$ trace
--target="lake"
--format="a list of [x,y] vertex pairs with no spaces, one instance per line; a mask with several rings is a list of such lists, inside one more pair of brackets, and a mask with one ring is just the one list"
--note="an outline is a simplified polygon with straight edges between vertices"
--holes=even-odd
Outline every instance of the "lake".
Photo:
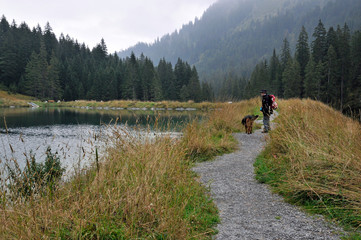
[[14,167],[17,163],[21,169],[26,165],[26,159],[30,159],[30,155],[35,155],[35,159],[39,162],[45,160],[46,149],[50,146],[53,153],[57,152],[63,165],[69,171],[82,168],[86,164],[95,159],[95,148],[101,149],[104,144],[104,139],[110,134],[109,127],[115,125],[129,133],[141,136],[148,135],[155,135],[166,132],[171,134],[178,135],[184,125],[193,119],[202,117],[202,113],[197,111],[151,111],[135,110],[137,111],[101,109],[103,110],[72,108],[0,108],[0,166],[3,170],[6,163]]

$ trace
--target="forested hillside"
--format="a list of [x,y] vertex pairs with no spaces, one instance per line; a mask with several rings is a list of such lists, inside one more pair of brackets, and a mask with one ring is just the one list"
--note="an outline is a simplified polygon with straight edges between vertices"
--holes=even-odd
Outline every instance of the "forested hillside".
[[140,43],[126,51],[120,52],[120,56],[128,56],[132,51],[138,56],[143,53],[152,59],[158,59],[164,57],[174,63],[180,57],[191,64],[196,66],[202,80],[212,83],[213,87],[219,92],[221,83],[231,76],[249,76],[254,66],[262,59],[270,57],[273,49],[280,50],[283,40],[286,36],[293,51],[295,47],[298,33],[303,25],[310,36],[313,28],[321,18],[326,28],[347,23],[351,31],[358,29],[361,25],[361,1],[357,0],[220,0],[214,4],[198,19],[183,26],[181,30],[166,35],[151,44]]
[[[268,60],[264,60],[257,64],[248,81],[242,80],[247,85],[238,87],[240,80],[235,80],[223,85],[223,91],[230,96],[247,98],[258,95],[260,89],[268,89],[271,93],[283,98],[310,98],[322,101],[344,112],[360,115],[361,103],[361,30],[351,33],[348,25],[326,28],[320,19],[312,34],[313,41],[309,45],[309,37],[304,27],[299,32],[295,53],[292,52],[287,38],[284,39],[282,48],[279,54],[274,49],[273,56]],[[243,92],[244,96],[234,95],[233,92],[238,93]],[[238,86],[237,90],[233,89]]]
[[156,68],[151,60],[143,55],[138,58],[133,54],[123,59],[119,58],[117,54],[108,54],[106,45],[104,40],[91,50],[85,44],[81,44],[68,36],[61,35],[58,40],[48,22],[43,31],[39,25],[31,30],[25,22],[18,25],[14,21],[10,25],[4,15],[0,21],[0,89],[15,93],[21,93],[41,99],[67,100],[84,99],[102,100],[127,99],[147,101],[172,100],[180,100],[184,101],[191,100],[198,101],[209,100],[213,99],[213,90],[204,82],[201,87],[196,68],[178,58],[173,70],[173,65],[162,58]]

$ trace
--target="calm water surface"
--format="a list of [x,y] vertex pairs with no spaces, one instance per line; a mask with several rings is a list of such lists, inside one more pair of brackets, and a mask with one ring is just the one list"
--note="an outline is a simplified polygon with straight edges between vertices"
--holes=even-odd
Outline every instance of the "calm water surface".
[[[101,149],[104,144],[104,138],[111,133],[108,126],[116,124],[118,128],[125,129],[129,132],[134,134],[145,135],[150,133],[153,135],[163,132],[169,132],[176,135],[184,125],[192,119],[201,117],[201,113],[194,111],[139,111],[117,110],[94,110],[67,108],[42,108],[34,109],[28,108],[0,109],[0,169],[5,169],[5,164],[13,165],[18,164],[21,169],[25,166],[27,157],[29,159],[30,154],[34,154],[37,161],[44,161],[47,147],[50,146],[53,153],[57,152],[64,166],[70,171],[76,167],[81,167],[95,159],[95,148]],[[136,130],[132,129],[136,126]]]

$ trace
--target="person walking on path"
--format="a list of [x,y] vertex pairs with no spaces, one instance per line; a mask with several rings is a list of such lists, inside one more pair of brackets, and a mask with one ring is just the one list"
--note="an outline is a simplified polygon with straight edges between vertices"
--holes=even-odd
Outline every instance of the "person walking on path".
[[267,94],[267,90],[261,90],[260,93],[261,93],[262,101],[262,105],[261,109],[260,109],[263,114],[263,122],[264,126],[263,133],[266,133],[271,130],[270,127],[270,115],[273,114],[272,103],[272,98]]

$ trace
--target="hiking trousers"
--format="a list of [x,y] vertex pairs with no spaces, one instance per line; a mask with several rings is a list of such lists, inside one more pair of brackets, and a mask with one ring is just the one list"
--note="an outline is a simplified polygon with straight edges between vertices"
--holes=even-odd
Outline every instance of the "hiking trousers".
[[270,130],[271,130],[270,127],[270,115],[266,114],[264,114],[263,121],[264,127],[264,131],[267,132]]

